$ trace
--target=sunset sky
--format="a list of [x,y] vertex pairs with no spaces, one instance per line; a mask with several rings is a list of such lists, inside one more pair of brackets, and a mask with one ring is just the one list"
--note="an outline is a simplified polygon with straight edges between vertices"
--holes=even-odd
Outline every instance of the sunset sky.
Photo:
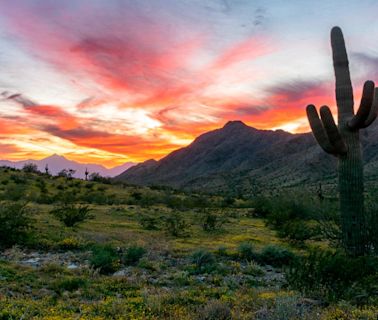
[[189,143],[200,134],[222,126],[229,120],[241,120],[251,126],[262,129],[282,129],[293,132],[308,132],[305,107],[309,103],[334,105],[334,84],[329,37],[331,26],[342,26],[347,44],[356,99],[360,96],[361,85],[367,78],[378,82],[378,1],[334,1],[169,0],[0,0],[0,159],[18,160],[31,158],[38,159],[57,153],[79,162],[92,162],[113,166],[128,161],[141,161],[153,158],[158,159],[170,152]]

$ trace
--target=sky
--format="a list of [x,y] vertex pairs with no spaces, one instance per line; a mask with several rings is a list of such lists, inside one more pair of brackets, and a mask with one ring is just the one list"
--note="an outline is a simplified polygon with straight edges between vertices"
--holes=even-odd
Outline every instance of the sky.
[[378,0],[343,1],[209,0],[0,0],[0,159],[10,160],[39,159],[56,153],[75,161],[99,163],[109,167],[129,161],[138,162],[153,158],[160,159],[172,151],[191,143],[195,137],[207,131],[222,127],[228,120],[240,120],[258,129],[281,129],[295,133],[309,131],[305,110],[306,104],[329,105],[335,112],[334,81],[329,35],[332,26],[339,25],[343,30],[347,46],[356,100],[360,97],[363,82],[369,79],[378,82]]

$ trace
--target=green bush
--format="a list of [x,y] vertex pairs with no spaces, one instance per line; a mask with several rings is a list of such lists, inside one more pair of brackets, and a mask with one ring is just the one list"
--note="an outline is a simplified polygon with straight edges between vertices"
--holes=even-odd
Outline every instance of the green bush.
[[314,220],[306,220],[294,219],[283,224],[278,231],[278,235],[283,238],[286,238],[294,242],[303,242],[303,241],[320,237],[321,231],[320,225]]
[[158,230],[159,228],[159,222],[161,218],[156,216],[142,215],[140,215],[139,218],[139,222],[144,229],[147,230]]
[[94,268],[98,270],[102,274],[109,274],[115,272],[120,266],[120,258],[117,250],[110,245],[98,245],[93,247],[91,256],[90,261],[90,265]]
[[89,219],[93,219],[95,217],[90,214],[91,209],[85,205],[76,205],[72,203],[65,203],[54,208],[50,213],[67,227],[74,227],[79,224]]
[[328,250],[316,249],[318,250],[312,250],[308,256],[298,257],[294,260],[287,273],[287,279],[291,287],[301,291],[306,294],[321,298],[331,302],[343,299],[355,301],[357,303],[368,303],[370,299],[377,296],[378,288],[378,257],[368,256],[353,258],[340,251],[333,252]]
[[227,222],[224,216],[219,214],[215,213],[213,209],[204,209],[199,213],[201,214],[200,218],[202,229],[207,232],[211,232],[218,231],[222,230],[223,225]]
[[195,266],[195,269],[196,273],[209,273],[214,270],[216,259],[214,255],[212,253],[205,249],[197,249],[191,254],[190,259],[191,263]]
[[27,188],[26,185],[22,184],[13,184],[7,186],[2,196],[3,200],[18,201],[26,198],[26,192]]
[[314,214],[313,209],[312,203],[309,199],[305,199],[296,195],[282,195],[282,196],[270,199],[270,212],[266,216],[268,224],[276,228],[280,228],[281,227],[288,222],[299,219],[303,220],[312,218]]
[[250,261],[251,260],[256,259],[257,255],[257,254],[254,247],[251,242],[241,242],[237,249],[239,257],[242,259]]
[[146,253],[147,252],[145,248],[138,246],[132,246],[128,248],[127,248],[125,252],[122,257],[122,262],[127,265],[135,265]]
[[264,247],[260,253],[258,258],[260,262],[277,267],[280,267],[285,265],[289,265],[295,257],[293,253],[287,249],[276,245],[269,245]]
[[198,311],[197,315],[197,319],[200,320],[230,320],[232,319],[232,315],[230,307],[225,303],[218,300],[211,300],[203,307]]
[[28,207],[26,203],[16,202],[4,202],[0,202],[0,246],[5,247],[11,246],[17,244],[24,242],[30,234],[34,220],[32,219],[33,211]]
[[255,217],[262,218],[267,217],[267,216],[271,211],[271,206],[270,199],[266,197],[262,196],[257,196],[259,197],[254,198],[252,203],[253,207],[253,216]]
[[188,236],[189,232],[189,225],[181,214],[177,212],[175,212],[170,215],[164,218],[164,228],[167,233],[173,236],[177,237],[181,236],[182,237]]
[[[293,320],[314,319],[314,316],[311,309],[303,303],[301,297],[293,296],[277,296],[272,302],[271,306],[262,312],[257,315],[256,320]],[[317,316],[315,319],[318,319]]]
[[69,291],[70,292],[75,291],[86,286],[88,282],[87,280],[83,278],[69,277],[68,278],[64,278],[61,280],[59,280],[53,284],[53,288],[57,293],[61,293],[65,291]]
[[263,268],[260,265],[253,261],[249,261],[251,262],[248,262],[244,270],[244,274],[247,274],[253,276],[261,276],[265,274],[265,272]]
[[27,163],[23,165],[22,171],[23,171],[27,173],[40,173],[40,171],[38,169],[37,165],[32,163]]

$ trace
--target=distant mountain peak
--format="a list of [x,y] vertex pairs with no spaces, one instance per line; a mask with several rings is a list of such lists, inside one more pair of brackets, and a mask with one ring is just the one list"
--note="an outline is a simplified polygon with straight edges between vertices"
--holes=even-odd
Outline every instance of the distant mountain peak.
[[239,120],[231,120],[233,121],[228,121],[224,126],[223,128],[241,128],[248,127],[245,123]]
[[113,177],[118,175],[135,164],[136,163],[128,162],[109,169],[100,164],[90,163],[82,163],[70,160],[61,155],[55,153],[40,160],[35,160],[31,159],[27,160],[12,162],[13,161],[0,160],[0,166],[11,166],[20,169],[27,163],[32,163],[37,165],[38,169],[44,173],[46,165],[48,165],[49,171],[52,175],[57,175],[61,170],[66,169],[72,169],[76,171],[73,177],[84,178],[86,170],[90,172],[96,172],[103,176],[108,176]]
[[67,159],[63,156],[59,155],[55,153],[53,154],[52,155],[45,158],[44,160],[48,160],[61,159]]

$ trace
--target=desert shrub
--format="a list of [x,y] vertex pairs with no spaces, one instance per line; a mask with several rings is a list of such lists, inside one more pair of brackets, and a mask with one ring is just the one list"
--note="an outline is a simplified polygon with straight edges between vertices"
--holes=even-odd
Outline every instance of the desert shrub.
[[278,231],[278,235],[283,238],[286,238],[294,242],[302,242],[306,240],[317,238],[321,235],[321,227],[316,221],[312,220],[305,220],[295,219],[284,223]]
[[32,163],[27,163],[23,166],[22,171],[29,173],[39,173],[39,171],[37,165]]
[[27,180],[25,176],[18,174],[12,174],[10,177],[11,180],[16,184],[26,184],[27,182]]
[[84,194],[80,196],[80,200],[84,201],[85,202],[93,204],[97,204],[101,205],[108,204],[108,198],[107,193],[96,190],[97,191],[91,190],[93,191],[88,191],[84,193]]
[[0,246],[7,247],[16,244],[21,243],[27,239],[30,234],[34,220],[32,219],[33,211],[28,207],[26,203],[18,202],[4,202],[0,202]]
[[65,190],[66,188],[66,186],[62,185],[57,185],[57,189],[60,190]]
[[94,268],[98,270],[102,274],[109,274],[115,272],[119,268],[120,264],[120,258],[118,253],[116,249],[110,245],[97,245],[92,248],[92,254],[90,260],[90,265]]
[[89,219],[93,219],[95,217],[90,213],[91,209],[85,205],[76,205],[72,203],[65,203],[57,206],[52,210],[50,212],[53,216],[61,222],[67,227],[74,227],[83,222]]
[[273,304],[269,308],[263,309],[257,314],[256,319],[259,320],[296,320],[311,319],[311,308],[306,307],[301,301],[300,297],[294,296],[279,296],[274,299]]
[[218,231],[222,230],[223,225],[227,222],[225,217],[214,212],[214,210],[208,209],[202,209],[200,213],[200,220],[203,231],[210,232]]
[[57,247],[64,250],[76,250],[81,249],[84,245],[83,241],[75,237],[67,237],[69,238],[65,238],[58,242]]
[[259,261],[263,262],[262,263],[274,266],[279,267],[290,264],[294,258],[295,257],[293,253],[289,250],[285,248],[275,245],[268,245],[263,248],[258,257]]
[[251,242],[245,241],[247,242],[244,242],[240,243],[237,249],[238,254],[241,260],[242,259],[247,260],[251,260],[256,259],[257,255],[257,254],[254,247]]
[[178,212],[174,212],[168,216],[164,217],[164,230],[169,234],[176,237],[183,237],[188,236],[189,232],[189,228],[190,226],[183,216],[179,213]]
[[158,230],[159,228],[159,224],[161,217],[146,215],[140,215],[138,220],[143,229],[150,230]]
[[265,217],[271,212],[270,199],[264,196],[259,196],[255,198],[254,198],[252,203],[253,207],[253,216],[256,217]]
[[138,246],[132,246],[128,248],[127,248],[125,252],[122,257],[122,262],[126,265],[135,265],[146,253],[147,252],[145,248]]
[[268,225],[272,226],[276,228],[281,228],[285,224],[290,221],[301,219],[301,220],[308,219],[312,218],[314,214],[312,205],[313,201],[310,200],[303,196],[284,195],[279,197],[271,198],[269,204],[270,208],[270,212],[266,216],[267,221]]
[[326,309],[322,314],[322,320],[377,320],[378,308],[373,306],[365,307],[354,306],[349,304],[343,303],[342,305],[332,306]]
[[174,195],[166,194],[162,202],[166,204],[168,208],[184,211],[186,208],[184,201],[181,197]]
[[330,301],[335,301],[343,299],[352,300],[358,303],[366,303],[375,296],[376,297],[378,290],[378,257],[368,256],[354,258],[340,251],[335,252],[318,248],[312,251],[306,256],[296,258],[290,267],[287,274],[287,279],[291,287],[299,290],[306,294],[310,295]]
[[136,191],[132,193],[131,196],[132,197],[138,202],[138,201],[142,200],[143,195],[141,194],[143,193],[139,192]]
[[210,202],[209,201],[205,196],[195,195],[188,195],[181,199],[181,209],[185,208],[186,209],[201,208],[205,208],[210,206]]
[[50,195],[47,193],[40,193],[40,194],[36,200],[37,203],[40,204],[53,204],[56,200],[55,196],[51,195]]
[[205,249],[197,249],[190,255],[190,259],[191,263],[195,266],[195,269],[196,273],[208,273],[214,270],[216,259],[214,255],[212,253]]
[[53,284],[53,288],[55,292],[59,293],[63,293],[64,291],[68,291],[70,292],[75,291],[86,286],[88,282],[87,280],[83,278],[71,277],[67,277],[60,280],[58,280]]
[[230,320],[232,319],[232,315],[230,307],[225,303],[218,300],[210,300],[205,306],[198,310],[197,315],[197,319],[200,320]]
[[265,272],[263,268],[260,265],[253,261],[249,261],[246,266],[244,270],[244,273],[252,276],[261,276],[265,274]]
[[2,197],[4,200],[17,201],[22,200],[26,198],[26,191],[27,189],[26,185],[22,184],[13,184],[6,187]]
[[110,184],[111,183],[111,179],[108,177],[104,177],[102,176],[98,173],[91,173],[89,176],[89,180],[92,181],[106,184]]
[[217,248],[216,253],[217,255],[225,257],[228,256],[228,250],[226,246],[222,245],[221,245]]
[[221,205],[222,207],[226,208],[231,207],[235,204],[236,200],[235,198],[229,197],[225,197],[222,202]]

